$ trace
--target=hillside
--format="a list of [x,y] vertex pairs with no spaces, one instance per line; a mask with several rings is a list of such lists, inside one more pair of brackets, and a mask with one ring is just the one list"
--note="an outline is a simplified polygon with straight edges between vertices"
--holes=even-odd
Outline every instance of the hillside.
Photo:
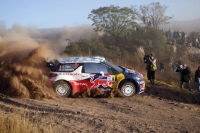
[[162,29],[167,30],[170,28],[174,30],[179,30],[180,32],[183,31],[188,34],[193,31],[198,32],[200,32],[200,18],[198,19],[186,21],[178,21],[174,20],[170,21],[170,22],[169,24],[160,26],[160,28],[164,28]]

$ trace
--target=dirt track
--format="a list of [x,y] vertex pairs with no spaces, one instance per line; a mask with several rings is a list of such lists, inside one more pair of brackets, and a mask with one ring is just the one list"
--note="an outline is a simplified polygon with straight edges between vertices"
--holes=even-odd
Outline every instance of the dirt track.
[[21,99],[1,97],[0,100],[0,104],[1,110],[5,112],[5,115],[10,113],[27,114],[26,116],[34,123],[40,125],[40,128],[46,128],[51,127],[55,133],[80,132],[84,133],[89,132],[93,133],[96,132],[103,133],[101,132],[112,133],[122,133],[135,132],[142,133],[146,132],[167,133],[178,132],[182,133],[191,132],[200,132],[200,104],[185,103],[178,101],[171,100],[148,94],[152,88],[148,87],[150,85],[147,85],[147,89],[150,88],[148,92],[129,98],[120,98],[122,97],[114,98],[66,98],[37,100],[29,99]]

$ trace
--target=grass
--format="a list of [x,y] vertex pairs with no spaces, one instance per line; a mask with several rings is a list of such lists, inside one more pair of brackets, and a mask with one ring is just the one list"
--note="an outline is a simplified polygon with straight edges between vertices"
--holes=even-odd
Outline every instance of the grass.
[[24,118],[16,115],[4,117],[5,116],[1,115],[0,120],[0,132],[3,133],[38,133],[39,129],[33,129],[30,123]]
[[24,116],[22,116],[18,114],[11,114],[10,112],[8,117],[4,112],[0,112],[0,133],[43,133],[47,132],[49,133],[53,133],[53,129],[52,128],[46,129],[45,129],[41,127],[40,127],[38,123],[34,124],[28,120],[29,119]]

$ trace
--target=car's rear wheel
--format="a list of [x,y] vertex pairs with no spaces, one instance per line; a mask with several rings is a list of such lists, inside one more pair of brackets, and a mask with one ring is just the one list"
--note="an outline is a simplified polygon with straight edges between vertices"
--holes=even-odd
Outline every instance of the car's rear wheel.
[[72,90],[71,87],[67,82],[63,81],[58,81],[54,84],[53,88],[56,93],[60,96],[65,97],[69,97],[71,93]]
[[136,89],[135,85],[131,82],[125,82],[121,87],[120,89],[122,94],[127,97],[131,97],[136,93]]

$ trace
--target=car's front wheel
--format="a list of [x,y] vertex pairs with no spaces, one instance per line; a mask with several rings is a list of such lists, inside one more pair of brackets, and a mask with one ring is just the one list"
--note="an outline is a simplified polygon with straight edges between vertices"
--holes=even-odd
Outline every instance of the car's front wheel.
[[55,92],[59,95],[63,97],[69,97],[71,93],[72,90],[71,87],[67,82],[63,81],[58,81],[54,84],[53,88]]
[[131,82],[125,82],[121,87],[120,89],[122,94],[127,97],[131,97],[136,93],[136,89],[135,85]]

